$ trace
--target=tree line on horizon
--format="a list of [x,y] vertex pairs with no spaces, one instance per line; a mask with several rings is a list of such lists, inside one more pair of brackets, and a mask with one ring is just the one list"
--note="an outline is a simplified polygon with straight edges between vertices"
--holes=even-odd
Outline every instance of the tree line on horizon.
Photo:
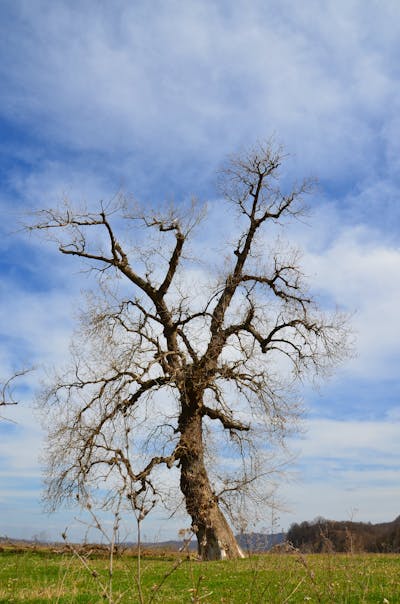
[[336,521],[319,518],[310,522],[306,521],[292,524],[286,536],[287,541],[304,553],[356,552],[381,553],[400,553],[400,515],[394,521],[376,524],[350,521]]

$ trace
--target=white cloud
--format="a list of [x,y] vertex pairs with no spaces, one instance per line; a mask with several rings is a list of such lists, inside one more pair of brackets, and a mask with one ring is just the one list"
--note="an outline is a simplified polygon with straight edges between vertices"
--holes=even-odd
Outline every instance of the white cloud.
[[352,323],[356,334],[357,357],[347,365],[348,371],[360,376],[376,379],[393,376],[400,354],[400,323],[398,319],[398,301],[400,297],[400,247],[381,240],[379,231],[363,226],[356,226],[343,229],[326,248],[308,252],[305,257],[305,269],[317,291],[333,300],[341,307],[353,313]]
[[301,451],[301,457],[306,458],[312,457],[338,460],[345,459],[356,462],[360,462],[364,465],[382,463],[382,459],[386,459],[391,466],[390,460],[400,457],[400,442],[399,435],[400,423],[391,421],[344,421],[328,419],[310,419],[307,423],[307,433],[303,441],[297,443]]
[[400,488],[398,484],[398,460],[400,455],[399,434],[400,424],[389,420],[375,421],[346,421],[322,419],[311,419],[307,424],[309,429],[302,440],[293,440],[293,446],[299,451],[299,471],[297,481],[281,487],[281,495],[286,501],[290,511],[281,515],[282,524],[286,526],[295,521],[310,520],[318,516],[341,520],[347,520],[354,512],[355,520],[378,522],[388,521],[398,516],[397,502],[400,495]]
[[398,515],[397,502],[400,496],[400,488],[397,481],[389,486],[378,487],[370,484],[359,488],[344,488],[338,485],[320,481],[313,483],[299,483],[290,485],[283,490],[290,512],[281,513],[280,518],[281,526],[286,529],[294,522],[310,521],[319,516],[335,520],[350,520],[376,523],[394,520]]
[[4,356],[8,357],[10,363],[23,363],[28,367],[41,363],[50,365],[64,362],[68,349],[72,326],[71,321],[72,314],[76,308],[76,293],[63,291],[27,292],[24,288],[12,287],[2,291],[2,302],[7,310],[2,316],[0,322],[0,329],[4,343],[1,347]]
[[[3,112],[27,120],[34,128],[76,149],[93,149],[109,152],[140,150],[144,158],[155,156],[165,166],[174,162],[174,150],[208,158],[213,163],[243,142],[261,138],[275,130],[292,151],[301,157],[302,168],[328,178],[347,178],[355,172],[365,176],[376,165],[377,153],[374,126],[377,118],[393,124],[398,96],[392,57],[398,45],[394,24],[399,16],[399,6],[385,3],[385,10],[358,2],[327,2],[323,9],[319,3],[249,3],[239,2],[220,11],[213,3],[156,3],[157,8],[121,2],[118,9],[88,3],[84,6],[43,1],[39,4],[19,3],[13,33],[4,31],[4,48],[12,52],[17,69],[6,72],[7,85],[3,91]],[[385,137],[395,142],[397,130],[386,128]]]

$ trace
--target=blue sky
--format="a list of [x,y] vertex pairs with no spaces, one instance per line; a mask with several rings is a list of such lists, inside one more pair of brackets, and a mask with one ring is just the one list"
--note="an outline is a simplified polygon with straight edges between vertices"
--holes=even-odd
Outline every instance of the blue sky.
[[[36,365],[38,369],[25,380],[21,405],[3,413],[17,424],[0,422],[0,535],[58,537],[75,513],[63,511],[49,518],[40,510],[41,468],[38,460],[43,436],[31,400],[46,367],[64,361],[85,281],[76,264],[58,255],[45,243],[20,231],[20,224],[33,209],[56,205],[63,196],[93,204],[123,189],[145,203],[174,199],[177,204],[193,195],[208,200],[211,214],[218,216],[218,198],[215,189],[216,171],[226,155],[274,135],[289,152],[285,175],[288,181],[314,175],[320,183],[310,202],[314,213],[304,222],[290,227],[289,237],[304,250],[303,266],[323,304],[335,302],[353,314],[357,355],[316,391],[305,385],[306,432],[290,444],[298,454],[294,480],[281,486],[280,493],[289,510],[280,514],[280,526],[321,515],[331,518],[382,521],[397,517],[400,497],[400,379],[400,324],[398,313],[400,294],[400,5],[397,0],[339,0],[155,1],[91,1],[3,0],[0,4],[0,200],[1,213],[0,262],[0,375],[4,377],[23,365]],[[172,536],[186,523],[183,517],[164,522],[161,512],[146,526],[147,535]],[[212,254],[212,237],[206,242]]]

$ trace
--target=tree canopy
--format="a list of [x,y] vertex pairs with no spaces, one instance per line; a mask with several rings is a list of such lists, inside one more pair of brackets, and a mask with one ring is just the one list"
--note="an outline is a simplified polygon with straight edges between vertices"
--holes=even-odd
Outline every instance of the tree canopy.
[[70,368],[56,376],[43,395],[48,423],[48,499],[57,505],[67,498],[86,497],[89,492],[106,490],[105,502],[119,496],[134,506],[144,494],[156,500],[166,498],[166,469],[179,474],[180,489],[198,541],[199,554],[205,559],[239,556],[240,552],[224,514],[246,497],[268,497],[275,444],[283,444],[301,413],[295,385],[307,374],[322,376],[345,357],[348,351],[346,316],[320,309],[311,295],[300,267],[300,254],[273,235],[273,228],[281,229],[286,220],[301,216],[304,210],[303,199],[312,185],[307,180],[287,191],[281,189],[279,170],[284,158],[282,150],[267,143],[228,161],[220,177],[220,193],[227,212],[235,212],[235,234],[229,233],[231,243],[225,244],[224,224],[208,224],[217,235],[211,246],[224,251],[218,255],[219,265],[206,263],[207,252],[195,235],[207,215],[196,203],[147,209],[122,196],[110,204],[100,203],[97,211],[74,207],[66,200],[60,208],[40,210],[31,229],[44,232],[57,243],[60,253],[83,260],[98,276],[99,288],[89,295],[73,345]]

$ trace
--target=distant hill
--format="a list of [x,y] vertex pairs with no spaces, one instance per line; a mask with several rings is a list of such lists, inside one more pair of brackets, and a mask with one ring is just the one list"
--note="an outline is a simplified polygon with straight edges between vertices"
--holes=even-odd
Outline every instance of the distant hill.
[[[252,553],[269,551],[273,546],[284,542],[286,537],[285,533],[270,534],[258,533],[244,533],[235,536],[241,548],[245,551],[252,552]],[[151,543],[147,542],[142,544],[144,548],[152,548],[164,550],[179,551],[183,546],[183,542],[176,540],[167,540],[169,541]],[[197,542],[194,537],[189,544],[188,549],[191,551],[197,551]],[[133,546],[137,544],[131,543],[133,544],[127,544]]]
[[305,552],[358,552],[395,553],[400,552],[400,516],[391,522],[373,524],[369,523],[345,521],[335,521],[319,518],[311,522],[303,522],[299,524],[292,524],[286,536],[287,540],[295,547]]
[[256,533],[252,533],[236,535],[236,538],[240,546],[244,551],[248,551],[253,553],[260,552],[264,552],[268,551],[273,547],[282,543],[286,540],[286,534],[282,532],[273,534]]
[[[285,533],[270,534],[258,533],[252,533],[246,534],[235,535],[238,542],[243,551],[252,553],[269,551],[272,547],[285,541]],[[169,540],[161,542],[143,542],[141,547],[145,550],[175,551],[179,551],[183,549],[183,541],[177,540]],[[65,547],[63,543],[48,542],[35,540],[30,540],[14,539],[0,536],[0,545],[5,544],[31,548],[33,546],[56,546]],[[194,537],[188,545],[187,549],[192,552],[197,551],[197,542]],[[134,542],[125,542],[123,547],[134,548],[138,545]],[[94,544],[97,547],[107,547],[101,546]]]

